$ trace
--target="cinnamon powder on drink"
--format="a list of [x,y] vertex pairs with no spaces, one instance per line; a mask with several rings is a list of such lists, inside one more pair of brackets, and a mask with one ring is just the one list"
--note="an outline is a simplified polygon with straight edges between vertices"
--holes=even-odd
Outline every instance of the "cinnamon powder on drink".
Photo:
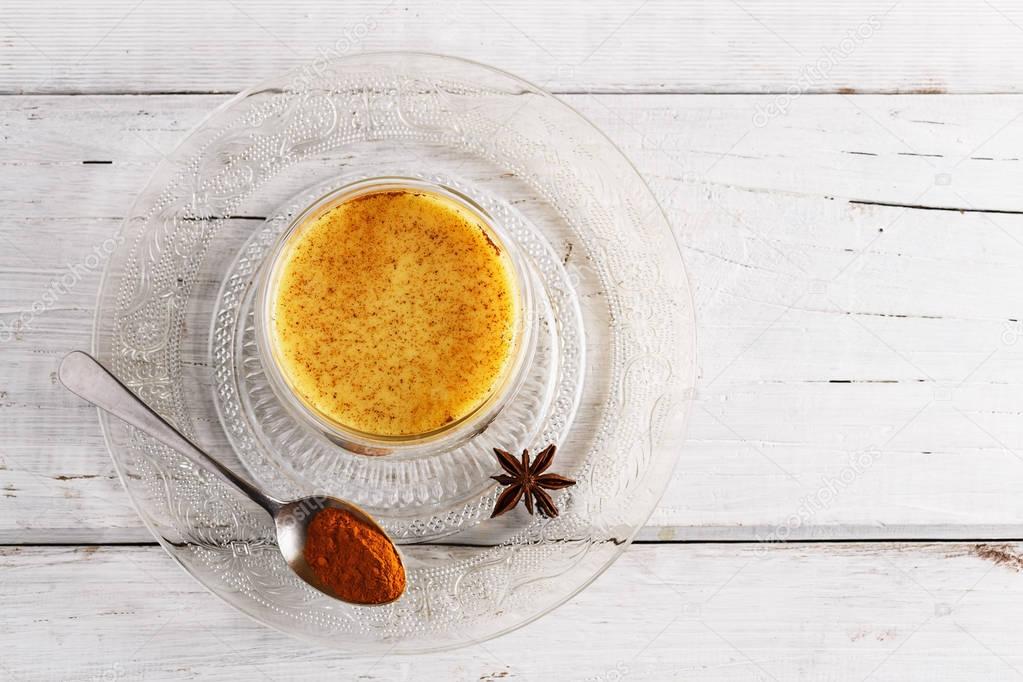
[[330,507],[319,512],[309,524],[302,556],[320,581],[344,601],[361,604],[380,604],[392,601],[402,594],[406,585],[405,570],[391,541],[378,530],[346,510]]

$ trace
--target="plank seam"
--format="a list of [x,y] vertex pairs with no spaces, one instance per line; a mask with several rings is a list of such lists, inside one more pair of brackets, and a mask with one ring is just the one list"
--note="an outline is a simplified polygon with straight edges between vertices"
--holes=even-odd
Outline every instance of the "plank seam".
[[999,209],[935,206],[918,204],[914,204],[868,200],[847,199],[847,203],[851,204],[886,207],[918,210],[984,214],[1023,215],[1023,210]]
[[[772,89],[758,90],[729,90],[677,89],[552,89],[546,91],[556,95],[654,95],[671,96],[675,95],[734,96],[790,96],[789,91]],[[216,90],[158,90],[98,90],[94,91],[66,90],[33,91],[23,90],[0,90],[0,97],[90,96],[215,96],[234,95],[241,91],[232,89]],[[928,88],[886,89],[870,89],[836,88],[824,90],[801,91],[799,96],[902,95],[931,96],[939,97],[952,95],[981,96],[1019,96],[1023,90],[969,90],[937,91]]]
[[[861,544],[892,545],[917,544],[1000,544],[1023,543],[1023,537],[1017,538],[975,538],[899,538],[810,539],[786,541],[728,540],[635,540],[632,544],[639,545],[762,545],[766,547],[779,546]],[[157,542],[130,542],[30,542],[0,543],[0,548],[31,548],[35,547],[50,548],[101,547],[161,547]],[[464,548],[494,547],[490,544],[464,543],[438,543],[424,543],[418,546]]]

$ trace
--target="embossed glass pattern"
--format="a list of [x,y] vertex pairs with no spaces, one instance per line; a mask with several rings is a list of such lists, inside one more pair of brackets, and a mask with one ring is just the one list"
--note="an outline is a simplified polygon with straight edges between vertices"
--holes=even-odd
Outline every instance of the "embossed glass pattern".
[[[112,456],[140,515],[170,554],[213,592],[261,622],[309,641],[355,653],[421,651],[469,644],[514,629],[552,609],[588,584],[622,552],[658,502],[678,455],[663,444],[681,442],[694,374],[693,309],[683,266],[667,220],[635,169],[605,137],[561,101],[508,74],[473,63],[429,54],[364,54],[311,65],[242,93],[223,106],[162,163],[125,219],[125,244],[109,261],[97,313],[94,350],[129,386],[202,446],[283,498],[320,491],[348,498],[373,512],[404,546],[410,585],[402,599],[386,607],[362,608],[331,601],[292,576],[275,549],[268,518],[189,462],[117,421],[101,418]],[[535,351],[517,395],[483,433],[456,447],[423,456],[368,457],[351,453],[296,422],[272,392],[255,346],[254,285],[269,249],[294,215],[334,188],[381,174],[414,177],[454,188],[482,206],[520,251],[532,281]],[[499,471],[489,447],[538,450],[552,440],[560,445],[555,469],[579,483],[555,494],[562,515],[555,519],[528,516],[522,508],[493,521],[488,518],[498,491],[489,476]]]

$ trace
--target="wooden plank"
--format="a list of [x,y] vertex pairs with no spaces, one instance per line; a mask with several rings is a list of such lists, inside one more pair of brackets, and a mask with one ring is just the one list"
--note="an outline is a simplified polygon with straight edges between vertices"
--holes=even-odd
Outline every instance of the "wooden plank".
[[0,548],[0,592],[5,612],[0,627],[6,646],[0,669],[11,679],[237,679],[243,675],[260,679],[303,679],[432,680],[623,679],[792,680],[827,679],[924,680],[940,669],[942,680],[1010,679],[1023,674],[1023,654],[1018,645],[1018,615],[1023,607],[1023,545],[927,544],[858,544],[820,545],[637,545],[583,593],[550,615],[509,635],[461,650],[414,657],[341,657],[327,650],[310,648],[249,620],[206,592],[156,547]]
[[306,4],[299,10],[283,10],[275,1],[142,3],[135,0],[104,0],[86,5],[50,1],[6,0],[0,22],[0,92],[234,92],[270,75],[322,57],[360,50],[420,50],[449,53],[495,65],[560,92],[1019,92],[1023,86],[1023,7],[1005,0],[956,1],[894,0],[743,2],[648,0],[588,3],[549,3],[541,0],[441,3],[418,0],[379,3],[372,0]]
[[[772,96],[577,96],[567,98],[615,139],[650,181],[678,228],[698,305],[701,382],[680,467],[643,538],[734,539],[772,538],[1023,537],[1023,505],[1017,488],[1023,466],[1023,426],[1019,419],[1023,361],[1019,315],[1023,298],[1018,262],[1023,235],[1020,162],[1023,136],[1019,96],[820,96],[798,100],[790,112],[759,128],[753,121]],[[136,190],[161,156],[225,97],[215,96],[0,97],[0,269],[6,285],[0,290],[0,397],[0,542],[134,541],[146,538],[108,462],[93,411],[55,384],[56,362],[67,349],[88,346],[99,270],[85,268],[53,308],[34,316],[30,310],[55,279],[114,233]],[[909,209],[900,203],[955,210]],[[852,466],[862,455],[870,466]]]

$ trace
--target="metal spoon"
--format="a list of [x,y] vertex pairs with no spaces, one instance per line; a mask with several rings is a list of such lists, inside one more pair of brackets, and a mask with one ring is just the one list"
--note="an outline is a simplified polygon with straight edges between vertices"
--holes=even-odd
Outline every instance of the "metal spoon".
[[297,575],[319,591],[342,601],[347,601],[321,582],[304,559],[303,552],[309,522],[323,509],[331,507],[347,511],[388,537],[384,530],[367,514],[356,506],[341,499],[325,496],[310,496],[286,502],[270,496],[220,463],[189,440],[153,410],[89,354],[74,350],[63,358],[58,373],[60,380],[68,390],[167,445],[234,487],[265,510],[274,519],[278,546],[286,562]]

